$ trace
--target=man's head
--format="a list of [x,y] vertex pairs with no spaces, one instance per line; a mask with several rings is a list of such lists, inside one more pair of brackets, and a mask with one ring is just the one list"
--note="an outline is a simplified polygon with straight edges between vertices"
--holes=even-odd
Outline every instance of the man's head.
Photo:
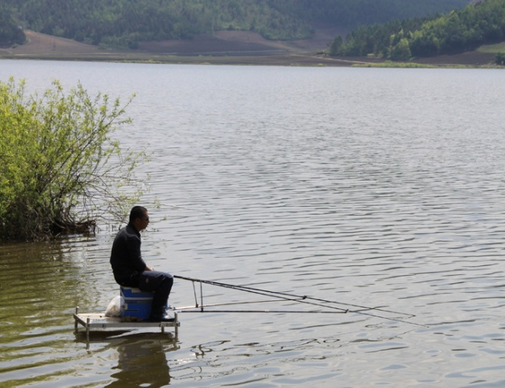
[[135,206],[130,210],[129,223],[132,225],[139,231],[143,230],[147,227],[149,223],[149,219],[148,212],[146,208],[141,206]]

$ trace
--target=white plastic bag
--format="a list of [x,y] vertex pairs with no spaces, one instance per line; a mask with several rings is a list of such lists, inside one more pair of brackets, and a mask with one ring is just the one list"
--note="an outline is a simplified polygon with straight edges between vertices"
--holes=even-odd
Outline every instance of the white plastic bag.
[[107,308],[105,314],[105,316],[110,317],[117,317],[121,316],[124,303],[123,299],[122,297],[118,295],[112,299]]

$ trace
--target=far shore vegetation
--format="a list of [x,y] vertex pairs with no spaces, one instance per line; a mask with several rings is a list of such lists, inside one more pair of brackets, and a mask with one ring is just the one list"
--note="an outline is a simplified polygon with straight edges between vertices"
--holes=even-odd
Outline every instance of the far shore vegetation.
[[[4,14],[6,30],[9,34],[18,26],[38,32],[110,48],[137,48],[140,42],[176,39],[190,39],[199,34],[212,34],[215,30],[255,31],[270,40],[310,39],[316,25],[332,25],[348,31],[359,26],[417,17],[423,17],[462,8],[473,0],[389,0],[385,1],[369,0],[163,0],[119,0],[97,1],[69,0],[62,1],[42,0],[3,0],[0,6],[0,16]],[[2,32],[0,27],[0,42]]]
[[[460,10],[454,10],[446,14],[429,17],[390,21],[384,24],[376,24],[369,26],[362,26],[351,32],[345,41],[340,36],[335,38],[330,48],[330,55],[358,57],[372,54],[377,57],[398,61],[404,61],[414,58],[430,57],[455,54],[475,50],[484,45],[488,45],[490,50],[495,50],[494,44],[502,46],[505,39],[505,0],[485,0],[468,5]],[[501,64],[501,55],[497,55],[497,64]]]
[[[133,3],[129,0],[112,0],[104,2],[92,2],[77,0],[65,0],[65,8],[50,0],[4,0],[0,6],[0,58],[145,62],[174,63],[278,65],[307,66],[391,66],[390,61],[397,63],[395,67],[406,67],[405,63],[411,63],[410,67],[488,67],[505,65],[505,0],[296,0],[167,0],[162,2],[155,0],[144,0]],[[32,51],[18,48],[27,46],[32,32],[56,39],[66,39],[81,46],[72,51],[58,52],[55,45]],[[248,55],[251,34],[241,40],[225,39],[220,41],[219,49],[206,47],[211,41],[215,43],[217,34],[222,33],[252,33],[264,40],[255,44],[269,54]],[[463,53],[473,53],[463,58],[454,58]],[[313,42],[304,48],[302,42]],[[276,49],[279,55],[271,55]]]

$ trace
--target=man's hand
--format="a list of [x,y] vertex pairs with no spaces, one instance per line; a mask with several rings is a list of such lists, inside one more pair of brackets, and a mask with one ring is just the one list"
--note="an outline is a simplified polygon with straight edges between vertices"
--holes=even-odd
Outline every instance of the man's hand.
[[150,267],[146,265],[146,271],[154,271],[154,268]]

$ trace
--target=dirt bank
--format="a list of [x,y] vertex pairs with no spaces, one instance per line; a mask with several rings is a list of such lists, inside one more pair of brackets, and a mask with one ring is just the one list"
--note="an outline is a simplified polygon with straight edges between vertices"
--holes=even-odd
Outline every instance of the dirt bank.
[[[29,42],[14,48],[0,49],[0,58],[9,59],[79,60],[84,61],[134,61],[145,62],[260,65],[307,66],[348,66],[373,62],[380,62],[380,60],[365,58],[332,58],[319,53],[328,48],[336,34],[342,32],[335,29],[322,27],[316,30],[313,39],[287,42],[267,40],[257,33],[236,31],[220,31],[212,35],[200,35],[191,40],[173,40],[158,42],[141,42],[137,50],[105,50],[89,44],[29,31],[25,31]],[[494,54],[475,52],[456,55],[419,59],[416,63],[443,66],[465,65],[470,66],[485,66],[493,63]]]

